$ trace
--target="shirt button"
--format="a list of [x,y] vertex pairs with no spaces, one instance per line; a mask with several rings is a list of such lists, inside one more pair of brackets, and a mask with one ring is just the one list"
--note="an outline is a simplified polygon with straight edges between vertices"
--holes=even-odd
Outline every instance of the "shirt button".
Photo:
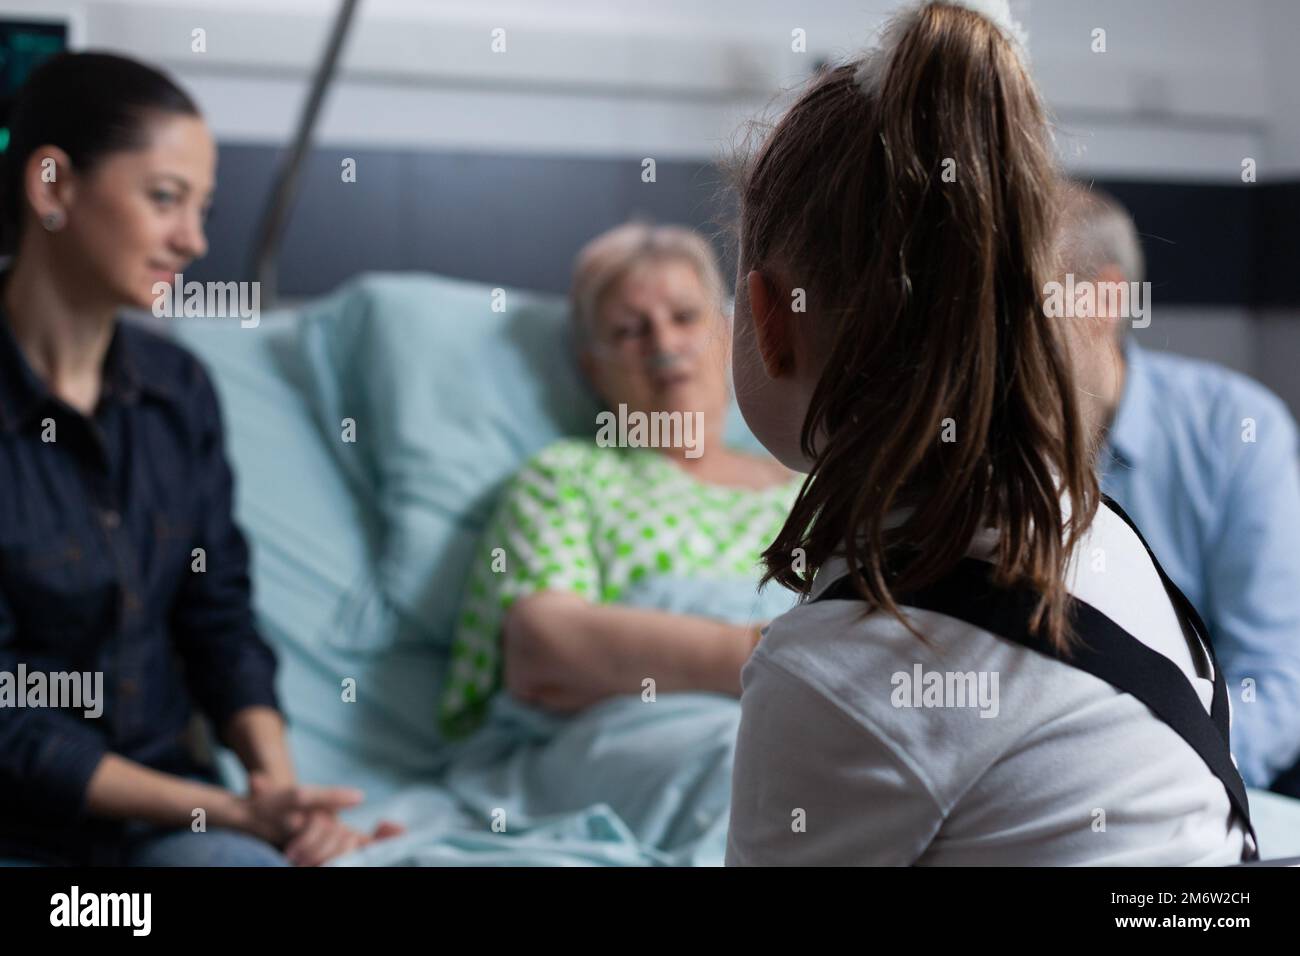
[[112,530],[117,528],[120,524],[120,514],[116,510],[106,509],[101,512],[101,520],[105,528]]
[[138,595],[133,591],[126,591],[124,595],[125,608],[129,611],[134,612],[139,610],[142,605]]
[[137,693],[138,685],[134,679],[127,678],[120,681],[119,686],[120,693],[124,696],[133,696]]

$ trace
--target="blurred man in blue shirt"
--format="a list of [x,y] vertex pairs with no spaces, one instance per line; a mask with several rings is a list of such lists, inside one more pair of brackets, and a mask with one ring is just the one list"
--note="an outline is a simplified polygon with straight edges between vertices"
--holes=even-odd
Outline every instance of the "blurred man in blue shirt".
[[[1098,465],[1103,489],[1134,518],[1171,578],[1201,612],[1228,683],[1232,707],[1232,747],[1244,780],[1252,787],[1270,787],[1300,797],[1300,452],[1295,420],[1283,402],[1259,383],[1215,364],[1139,348],[1128,330],[1151,319],[1121,308],[1124,298],[1100,294],[1097,321],[1065,318],[1074,334],[1076,364],[1093,426],[1105,430]],[[1139,283],[1145,278],[1141,248],[1132,218],[1113,200],[1097,192],[1071,186],[1060,248],[1062,270],[1072,270],[1074,283]]]

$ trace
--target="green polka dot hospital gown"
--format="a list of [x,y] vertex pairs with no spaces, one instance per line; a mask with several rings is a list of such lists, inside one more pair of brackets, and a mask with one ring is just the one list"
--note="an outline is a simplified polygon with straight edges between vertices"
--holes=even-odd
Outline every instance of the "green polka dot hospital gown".
[[[568,591],[596,603],[623,604],[632,590],[657,577],[756,585],[761,573],[759,557],[778,532],[791,508],[802,477],[761,490],[712,485],[700,482],[654,449],[601,447],[588,440],[566,439],[549,446],[529,461],[506,487],[475,556],[456,629],[450,673],[440,705],[440,726],[447,736],[463,736],[479,724],[501,680],[501,626],[505,612],[518,598],[545,590]],[[764,593],[783,590],[773,584]]]

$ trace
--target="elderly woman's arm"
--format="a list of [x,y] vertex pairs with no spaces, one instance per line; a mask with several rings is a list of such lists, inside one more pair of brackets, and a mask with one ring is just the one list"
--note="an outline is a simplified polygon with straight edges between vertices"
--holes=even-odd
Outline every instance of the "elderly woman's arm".
[[655,692],[706,691],[739,696],[740,671],[757,641],[757,626],[734,625],[699,617],[614,605],[596,605],[568,592],[546,591],[515,601],[504,621],[504,683],[511,693],[523,702],[558,711],[578,710],[611,695],[643,693],[646,678],[653,679]]
[[[653,679],[655,693],[693,690],[738,695],[741,671],[758,634],[753,626],[723,624],[704,616],[645,609],[655,592],[633,593],[638,583],[694,545],[667,534],[674,526],[665,518],[657,540],[648,519],[629,514],[645,503],[646,490],[610,450],[570,438],[553,444],[530,459],[503,491],[471,562],[439,705],[439,729],[451,739],[473,732],[487,717],[493,696],[504,686],[517,699],[546,709],[573,712],[612,695],[643,693],[643,681]],[[708,525],[707,502],[682,502],[675,523],[691,528],[697,520]],[[732,573],[753,559],[737,553],[722,571]],[[690,573],[684,560],[677,573]]]

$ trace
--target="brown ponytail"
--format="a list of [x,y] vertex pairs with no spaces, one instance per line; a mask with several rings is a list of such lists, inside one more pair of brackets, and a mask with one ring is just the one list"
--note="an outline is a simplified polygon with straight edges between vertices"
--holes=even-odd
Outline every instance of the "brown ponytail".
[[[784,527],[764,555],[769,579],[806,594],[816,570],[836,552],[847,557],[861,597],[905,621],[891,595],[937,580],[962,556],[981,527],[998,528],[997,581],[1032,586],[1043,595],[1034,622],[1064,649],[1069,643],[1064,576],[1070,554],[1098,508],[1099,491],[1063,339],[1041,310],[1042,288],[1050,278],[1057,176],[1041,102],[1015,42],[985,15],[937,1],[904,14],[888,34],[889,47],[824,73],[781,119],[741,176],[740,270],[763,268],[804,289],[828,357],[802,429],[801,445],[813,468]],[[884,578],[884,553],[898,543],[920,553],[889,586]],[[888,511],[913,506],[902,525],[884,528]],[[806,577],[791,566],[796,547],[806,556]]]

